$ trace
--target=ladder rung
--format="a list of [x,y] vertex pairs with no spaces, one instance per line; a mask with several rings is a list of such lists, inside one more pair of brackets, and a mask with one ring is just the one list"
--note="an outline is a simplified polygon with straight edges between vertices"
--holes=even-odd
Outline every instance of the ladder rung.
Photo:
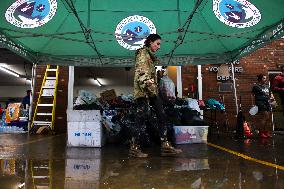
[[51,122],[45,121],[34,121],[33,124],[36,125],[44,125],[42,126],[47,125],[51,125]]
[[47,80],[56,80],[56,77],[46,77]]
[[50,178],[48,177],[50,176],[33,176],[33,178],[38,179]]
[[49,189],[49,186],[44,186],[36,185],[36,188],[39,189]]
[[47,107],[52,107],[54,105],[52,104],[38,104],[38,106]]
[[57,71],[57,69],[48,69],[45,71]]
[[32,168],[39,169],[49,169],[49,167],[47,166],[35,166]]
[[55,87],[53,86],[44,86],[41,88],[46,89],[55,89]]
[[52,116],[52,113],[37,113],[37,115],[46,116]]
[[52,95],[48,94],[42,94],[41,97],[46,97],[53,98],[54,97],[53,93]]

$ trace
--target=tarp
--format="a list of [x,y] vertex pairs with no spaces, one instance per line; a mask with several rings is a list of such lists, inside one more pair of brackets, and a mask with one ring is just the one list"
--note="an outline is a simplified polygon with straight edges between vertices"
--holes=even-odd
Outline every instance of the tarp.
[[265,0],[186,0],[144,0],[140,1],[130,0],[2,0],[0,8],[0,44],[35,63],[42,64],[110,66],[130,66],[134,64],[134,58],[135,50],[128,50],[139,48],[143,43],[143,39],[150,33],[157,33],[161,35],[162,39],[161,49],[157,54],[163,65],[213,64],[231,62],[254,51],[259,48],[284,35],[283,29],[284,21],[283,0],[275,0],[271,1]]

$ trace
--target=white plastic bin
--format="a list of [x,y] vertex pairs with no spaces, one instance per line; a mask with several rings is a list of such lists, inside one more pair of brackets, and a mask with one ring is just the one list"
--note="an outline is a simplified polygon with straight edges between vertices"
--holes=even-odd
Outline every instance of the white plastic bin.
[[67,146],[72,147],[70,146],[77,147],[102,147],[104,143],[103,140],[103,135],[102,126],[101,122],[68,122],[68,135]]
[[101,115],[100,110],[67,110],[67,122],[101,122]]
[[210,126],[174,126],[175,134],[176,144],[181,144],[198,143],[207,143],[208,127]]

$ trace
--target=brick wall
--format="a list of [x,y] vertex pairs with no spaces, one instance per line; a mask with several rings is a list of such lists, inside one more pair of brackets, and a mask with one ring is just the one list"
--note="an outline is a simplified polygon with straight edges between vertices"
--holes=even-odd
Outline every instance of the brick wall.
[[[251,89],[253,84],[257,82],[257,75],[261,73],[268,75],[268,71],[279,71],[279,65],[284,63],[284,39],[280,39],[258,50],[250,55],[245,57],[241,59],[239,64],[234,66],[243,68],[243,73],[235,73],[237,89],[238,103],[241,95],[242,110],[245,114],[246,118],[250,121],[255,125],[257,125],[257,121],[259,117],[253,117],[249,116],[248,111],[252,104],[251,99]],[[219,66],[219,65],[202,65],[203,85],[203,99],[212,98],[219,100],[224,98],[224,103],[226,107],[226,111],[228,116],[229,124],[231,130],[235,128],[236,122],[236,113],[235,102],[234,97],[232,92],[224,92],[220,93],[218,88],[220,83],[228,83],[232,81],[217,81],[217,73],[210,71],[210,67]],[[187,66],[182,69],[183,75],[182,74],[183,82],[183,94],[194,98],[197,94],[190,92],[190,85],[194,84],[194,86],[197,86],[197,66]],[[217,118],[221,126],[225,121],[225,114],[217,113]],[[205,115],[210,117],[210,113],[205,111]]]
[[[65,133],[67,129],[67,117],[66,113],[68,101],[68,74],[69,72],[68,67],[63,67],[63,66],[59,68],[59,78],[58,83],[57,102],[56,107],[55,126],[54,128],[56,133]],[[37,102],[38,96],[42,83],[43,78],[45,74],[46,66],[44,66],[38,65],[36,71],[36,72],[35,93],[33,101],[33,107],[35,107]]]

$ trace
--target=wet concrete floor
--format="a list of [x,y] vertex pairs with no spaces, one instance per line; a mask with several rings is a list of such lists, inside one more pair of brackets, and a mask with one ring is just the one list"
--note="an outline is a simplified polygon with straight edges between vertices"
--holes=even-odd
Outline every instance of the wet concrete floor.
[[180,155],[176,157],[159,157],[159,147],[146,148],[145,151],[149,153],[149,157],[144,159],[130,158],[127,156],[128,151],[126,146],[108,145],[102,148],[66,148],[66,135],[48,136],[29,136],[26,134],[0,134],[0,189],[15,189],[19,188],[32,189],[40,188],[59,189],[192,189],[205,189],[209,188],[218,189],[284,189],[284,136],[275,136],[271,139],[262,140],[258,139],[253,140],[239,141],[229,138],[216,138],[210,139],[208,144],[196,144],[178,145],[184,152]]

